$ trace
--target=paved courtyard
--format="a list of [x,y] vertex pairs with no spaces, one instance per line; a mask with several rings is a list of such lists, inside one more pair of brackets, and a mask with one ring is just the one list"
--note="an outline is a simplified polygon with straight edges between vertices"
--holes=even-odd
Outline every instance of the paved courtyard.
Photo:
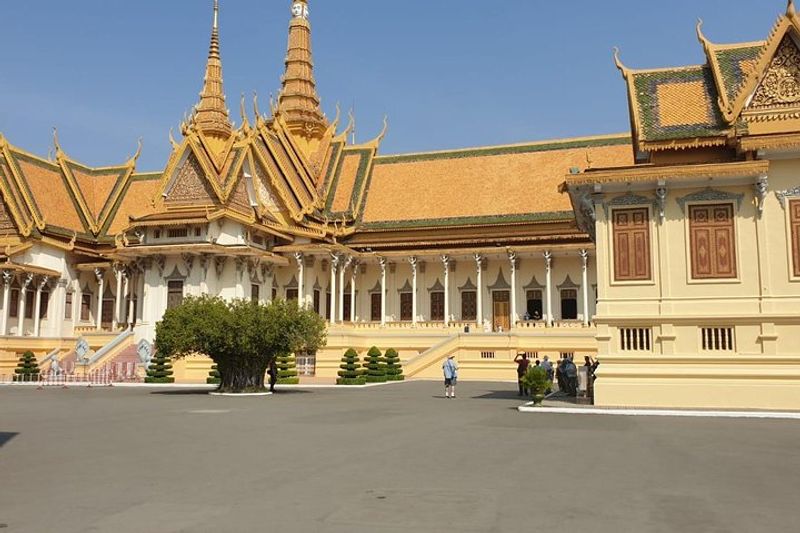
[[594,532],[706,531],[795,531],[800,514],[797,502],[800,473],[800,422],[780,421],[530,415],[517,413],[513,384],[468,383],[459,385],[459,399],[446,401],[437,383],[414,382],[360,390],[295,390],[264,399],[224,399],[186,390],[112,389],[61,389],[0,388],[0,529],[11,532],[343,532],[589,531]]

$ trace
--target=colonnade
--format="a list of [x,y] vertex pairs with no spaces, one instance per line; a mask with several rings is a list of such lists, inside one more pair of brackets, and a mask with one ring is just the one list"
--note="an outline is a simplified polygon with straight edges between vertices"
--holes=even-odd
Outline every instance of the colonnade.
[[[358,267],[364,263],[355,257],[333,252],[330,256],[330,285],[329,321],[331,325],[345,323],[345,287],[346,273],[350,271],[350,320],[354,322],[356,315],[356,298],[358,275]],[[545,251],[541,254],[545,267],[544,306],[542,320],[549,326],[554,326],[553,295],[553,252]],[[475,263],[476,293],[476,313],[475,322],[480,325],[484,323],[484,313],[483,298],[487,289],[484,279],[487,263],[486,255],[475,253],[471,258]],[[416,327],[419,321],[418,304],[419,300],[418,273],[423,260],[428,260],[432,257],[409,256],[395,261],[408,263],[411,270],[411,324]],[[510,270],[510,316],[512,329],[520,320],[518,301],[518,277],[519,255],[513,251],[507,251],[507,259]],[[449,326],[451,319],[451,272],[456,261],[449,255],[440,255],[433,258],[436,262],[441,262],[444,282],[444,316],[442,320],[444,326]],[[578,254],[581,259],[581,299],[584,311],[582,321],[587,327],[590,323],[589,304],[589,252],[581,249]],[[387,269],[390,264],[388,257],[376,256],[376,263],[380,270],[379,276],[381,296],[380,324],[384,327],[388,323],[387,310]],[[297,264],[298,296],[302,306],[308,302],[304,280],[306,273],[305,257],[302,252],[295,254]]]

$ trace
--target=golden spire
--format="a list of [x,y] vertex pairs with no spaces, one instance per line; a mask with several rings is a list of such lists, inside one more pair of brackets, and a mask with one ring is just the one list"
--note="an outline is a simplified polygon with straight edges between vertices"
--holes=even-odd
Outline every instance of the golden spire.
[[222,138],[227,140],[232,134],[232,126],[226,105],[222,75],[222,65],[220,53],[219,26],[219,0],[214,0],[214,12],[212,32],[203,89],[200,94],[200,99],[193,116],[193,122],[196,128],[201,132]]
[[300,134],[307,138],[318,138],[324,135],[328,125],[320,107],[320,99],[317,94],[313,71],[313,63],[311,45],[311,27],[308,19],[309,13],[308,0],[292,0],[292,17],[289,28],[288,48],[285,73],[282,77],[282,88],[279,96],[278,111],[292,132]]

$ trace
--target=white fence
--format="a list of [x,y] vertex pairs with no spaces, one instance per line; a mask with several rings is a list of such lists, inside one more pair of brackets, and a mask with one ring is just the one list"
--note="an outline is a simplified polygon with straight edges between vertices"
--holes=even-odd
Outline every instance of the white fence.
[[21,381],[22,376],[12,375],[0,375],[0,384],[6,385],[13,384],[23,384],[35,385],[41,388],[48,387],[90,386],[111,386],[115,383],[135,383],[144,381],[137,375],[136,362],[118,362],[108,364],[100,368],[83,374],[80,367],[76,367],[70,371],[43,373],[39,375],[33,381]]

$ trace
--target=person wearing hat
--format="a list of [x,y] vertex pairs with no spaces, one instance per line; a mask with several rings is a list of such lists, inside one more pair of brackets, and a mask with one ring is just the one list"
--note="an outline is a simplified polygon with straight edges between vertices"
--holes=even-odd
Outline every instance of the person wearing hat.
[[527,396],[528,392],[527,388],[523,385],[523,379],[526,374],[529,367],[530,362],[528,358],[527,353],[521,352],[515,357],[514,361],[517,365],[518,387],[519,389],[518,396]]
[[455,388],[457,377],[458,366],[455,360],[455,355],[451,353],[442,365],[445,385],[445,398],[455,398]]

